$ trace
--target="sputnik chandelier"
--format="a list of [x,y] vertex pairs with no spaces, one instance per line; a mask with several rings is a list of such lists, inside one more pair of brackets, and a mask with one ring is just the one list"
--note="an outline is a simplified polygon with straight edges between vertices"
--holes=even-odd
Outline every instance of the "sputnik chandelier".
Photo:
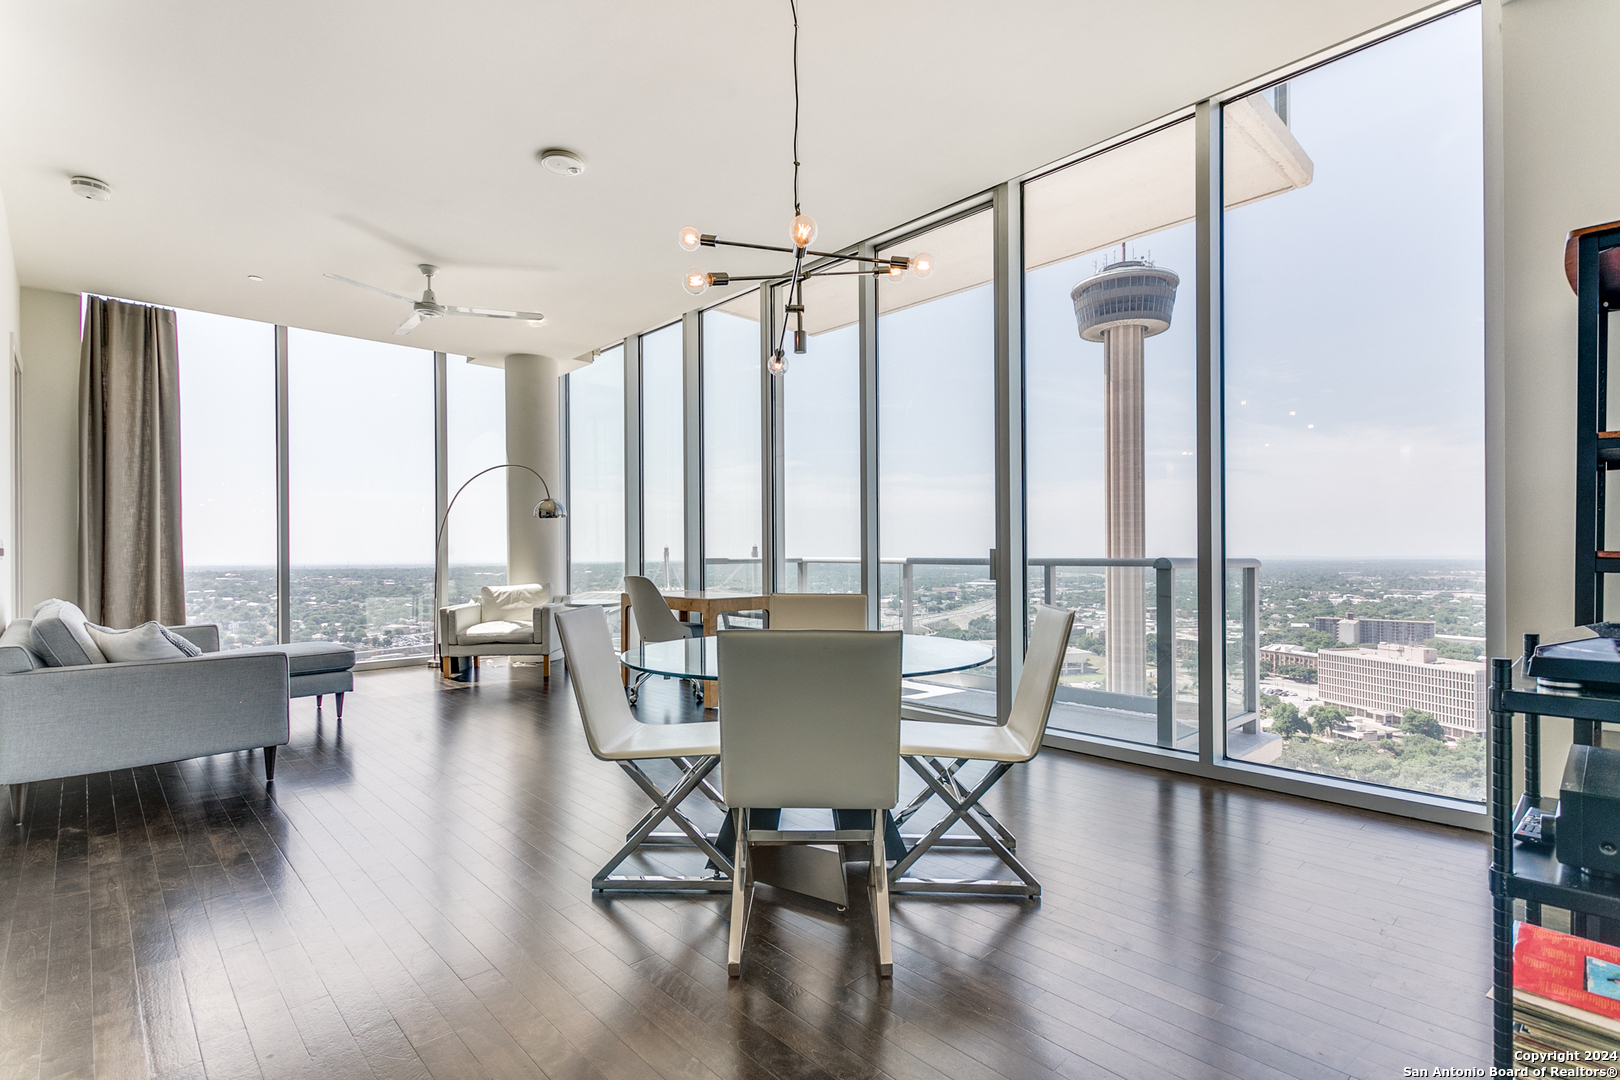
[[[752,281],[771,282],[786,280],[785,314],[794,317],[793,353],[800,354],[807,352],[807,336],[804,327],[803,283],[810,278],[829,276],[870,276],[898,281],[908,273],[924,279],[933,272],[934,262],[928,253],[877,258],[853,254],[818,251],[810,247],[819,230],[815,219],[803,213],[799,197],[799,120],[798,25],[795,0],[789,0],[793,29],[792,67],[794,90],[793,141],[793,196],[794,216],[791,223],[792,246],[759,244],[721,239],[689,225],[681,230],[679,240],[682,249],[693,252],[701,247],[731,247],[793,254],[792,272],[762,275],[734,276],[724,272],[707,272],[695,265],[687,271],[683,285],[691,295],[700,295],[712,287]],[[768,365],[772,375],[784,375],[788,366],[784,348],[788,323],[785,317]],[[834,260],[808,271],[803,265],[805,256]],[[866,264],[855,271],[833,269],[849,262]]]

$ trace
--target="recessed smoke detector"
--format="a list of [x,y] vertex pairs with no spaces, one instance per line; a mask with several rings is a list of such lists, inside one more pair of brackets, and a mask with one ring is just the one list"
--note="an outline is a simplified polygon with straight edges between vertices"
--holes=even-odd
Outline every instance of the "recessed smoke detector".
[[110,185],[99,179],[82,175],[75,175],[70,178],[70,189],[76,196],[95,201],[110,201],[111,190]]
[[574,152],[559,148],[551,148],[540,151],[539,158],[543,166],[550,171],[561,175],[576,176],[584,172],[585,164],[582,158]]
[[246,276],[248,281],[256,283],[261,282],[265,279],[260,275],[254,274],[250,274]]

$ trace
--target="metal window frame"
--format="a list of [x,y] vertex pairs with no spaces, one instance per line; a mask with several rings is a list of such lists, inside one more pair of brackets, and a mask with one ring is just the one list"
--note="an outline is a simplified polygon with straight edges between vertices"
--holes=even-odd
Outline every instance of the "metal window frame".
[[641,333],[626,335],[623,341],[622,362],[624,366],[623,385],[624,414],[623,421],[624,517],[625,539],[623,563],[625,575],[641,575],[645,573],[644,559],[643,509],[644,505],[642,443]]
[[[1480,3],[1476,0],[1443,0],[1145,123],[841,250],[868,256],[987,208],[994,213],[994,253],[996,461],[996,545],[990,561],[998,588],[998,716],[1005,718],[1016,690],[1025,637],[1028,588],[1023,311],[1023,185],[1178,123],[1194,122],[1197,253],[1197,426],[1199,667],[1199,746],[1196,754],[1098,737],[1048,734],[1049,746],[1399,816],[1476,829],[1488,828],[1486,805],[1227,759],[1227,713],[1225,507],[1224,432],[1222,127],[1223,105]],[[879,354],[876,279],[859,279],[860,370],[860,566],[870,625],[877,625],[881,574],[879,463]],[[779,587],[784,569],[783,383],[764,370],[774,339],[773,291],[781,282],[764,282],[759,289],[761,313],[762,572],[767,592]],[[640,514],[639,437],[633,477],[630,430],[640,431],[639,349],[635,392],[631,394],[629,338],[626,354],[626,518]],[[701,500],[701,422],[688,447],[688,565],[703,541],[700,502],[695,546],[691,529],[694,458]],[[1256,658],[1246,655],[1245,699],[1252,698]],[[701,375],[701,329],[693,347],[688,334],[687,353]],[[1249,611],[1258,600],[1247,580],[1242,604]]]

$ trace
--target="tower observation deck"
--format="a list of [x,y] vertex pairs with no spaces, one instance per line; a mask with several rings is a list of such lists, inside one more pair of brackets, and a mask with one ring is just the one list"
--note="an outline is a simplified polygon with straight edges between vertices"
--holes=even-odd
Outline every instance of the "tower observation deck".
[[[1072,288],[1071,297],[1081,339],[1104,344],[1105,416],[1105,523],[1107,558],[1140,559],[1145,557],[1143,357],[1145,338],[1164,332],[1170,325],[1179,275],[1143,260],[1121,258]],[[1106,688],[1114,693],[1146,695],[1146,574],[1142,567],[1110,567],[1106,569],[1105,664]],[[1173,633],[1173,628],[1158,627],[1158,633]],[[1173,673],[1160,672],[1158,678],[1174,678]]]

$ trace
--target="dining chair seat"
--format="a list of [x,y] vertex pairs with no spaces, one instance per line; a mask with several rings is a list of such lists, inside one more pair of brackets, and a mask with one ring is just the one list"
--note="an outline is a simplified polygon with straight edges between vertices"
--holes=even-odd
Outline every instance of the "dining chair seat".
[[710,721],[698,723],[662,724],[641,723],[608,745],[601,746],[597,755],[600,759],[610,761],[719,755],[721,751],[719,723]]
[[1023,762],[1034,756],[1032,750],[1005,725],[936,722],[901,720],[900,753],[905,756],[938,757],[965,757],[978,761]]

